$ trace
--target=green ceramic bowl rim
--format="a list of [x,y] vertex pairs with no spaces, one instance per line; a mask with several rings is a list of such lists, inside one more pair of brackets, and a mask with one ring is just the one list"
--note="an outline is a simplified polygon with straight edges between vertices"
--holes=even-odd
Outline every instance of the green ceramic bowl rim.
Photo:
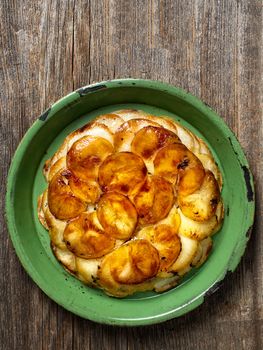
[[[41,288],[43,292],[60,305],[72,312],[80,316],[100,323],[120,325],[141,325],[152,324],[162,322],[175,317],[178,317],[192,310],[201,304],[204,300],[204,295],[209,295],[219,288],[223,279],[228,272],[233,272],[237,266],[244,252],[251,233],[255,212],[254,185],[253,178],[247,160],[241,147],[234,134],[224,122],[211,108],[196,97],[185,91],[180,88],[159,81],[140,79],[127,78],[101,82],[85,86],[67,95],[56,102],[41,115],[32,125],[21,140],[13,157],[8,174],[5,212],[7,224],[10,236],[17,255],[24,268],[37,285]],[[222,269],[221,274],[216,277],[213,285],[199,295],[195,295],[189,303],[181,306],[180,310],[172,310],[154,317],[148,317],[130,320],[123,319],[117,319],[113,321],[104,316],[92,315],[88,315],[80,310],[76,310],[69,305],[63,304],[60,299],[48,284],[45,283],[28,258],[19,242],[19,235],[15,223],[15,217],[12,204],[14,196],[13,189],[17,173],[27,147],[33,137],[40,128],[44,127],[44,123],[40,122],[53,117],[57,111],[77,100],[87,93],[96,93],[97,90],[108,88],[121,87],[137,87],[157,90],[165,92],[180,98],[185,102],[193,106],[205,115],[215,119],[220,128],[230,136],[230,141],[234,151],[238,155],[238,159],[244,172],[245,183],[247,188],[248,201],[246,205],[248,213],[244,227],[244,231],[240,233],[241,241],[237,246],[233,254],[233,258],[229,261],[228,266],[222,265]]]

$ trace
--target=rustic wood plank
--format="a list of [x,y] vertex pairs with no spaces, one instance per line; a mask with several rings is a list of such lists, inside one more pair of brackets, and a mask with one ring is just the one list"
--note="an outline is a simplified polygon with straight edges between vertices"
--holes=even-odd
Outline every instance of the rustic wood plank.
[[[54,101],[72,90],[72,31],[73,1],[9,1],[1,1],[1,13],[0,17],[1,33],[1,62],[0,66],[1,84],[0,94],[1,106],[1,143],[4,147],[1,162],[1,193],[5,194],[5,183],[10,160],[20,139],[39,114]],[[1,270],[5,271],[1,277],[1,290],[2,294],[1,303],[1,349],[52,349],[57,348],[72,349],[72,315],[61,309],[52,301],[48,299],[30,279],[22,268],[14,252],[5,228],[1,250]],[[1,200],[1,228],[3,223],[4,204]]]
[[[0,142],[3,147],[1,160],[1,193],[5,193],[5,182],[10,160],[21,137],[39,114],[53,102],[74,89],[92,82],[122,77],[150,78],[165,81],[181,87],[201,98],[220,114],[237,135],[248,157],[255,179],[258,193],[262,192],[262,114],[260,107],[262,85],[259,80],[262,69],[262,2],[255,0],[211,0],[182,1],[176,0],[136,0],[132,1],[118,0],[34,0],[3,0],[1,4],[0,21],[0,105],[1,125]],[[222,288],[199,308],[188,315],[159,325],[139,328],[117,328],[96,324],[73,315],[59,307],[39,290],[25,273],[16,257],[3,222],[4,203],[1,201],[1,226],[4,230],[0,247],[1,279],[1,302],[0,307],[1,329],[1,349],[149,349],[214,349],[234,349],[257,350],[262,348],[263,301],[262,242],[259,228],[262,221],[262,201],[259,194],[255,227],[245,255],[236,272],[226,280]]]

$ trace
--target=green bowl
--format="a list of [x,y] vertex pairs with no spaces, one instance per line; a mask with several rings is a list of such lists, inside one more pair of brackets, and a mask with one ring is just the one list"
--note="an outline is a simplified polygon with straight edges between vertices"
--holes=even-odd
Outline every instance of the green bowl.
[[[209,107],[193,96],[175,87],[157,81],[129,79],[121,79],[91,85],[77,90],[58,101],[38,118],[23,138],[15,154],[9,171],[6,201],[6,217],[11,238],[17,254],[23,266],[40,288],[51,298],[65,308],[78,315],[97,322],[115,325],[141,325],[158,323],[185,314],[200,305],[208,295],[217,289],[227,272],[235,270],[244,252],[252,228],[254,213],[254,195],[253,180],[244,154],[236,138],[220,117]],[[101,291],[87,287],[66,272],[54,257],[51,251],[48,233],[40,224],[37,217],[37,197],[46,187],[42,172],[43,164],[57,149],[67,134],[85,124],[98,115],[125,108],[141,109],[156,115],[166,115],[181,123],[205,139],[210,147],[223,175],[223,189],[222,193],[225,209],[225,217],[222,229],[214,237],[214,247],[206,263],[198,269],[194,269],[183,280],[179,286],[161,294],[153,292],[139,293],[121,300],[107,296]]]

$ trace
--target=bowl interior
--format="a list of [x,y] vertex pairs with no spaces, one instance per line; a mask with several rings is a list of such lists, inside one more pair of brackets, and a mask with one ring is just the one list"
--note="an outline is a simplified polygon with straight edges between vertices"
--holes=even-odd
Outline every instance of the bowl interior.
[[[233,271],[238,263],[244,251],[248,237],[245,235],[253,221],[253,188],[246,160],[240,147],[232,133],[215,113],[195,98],[177,89],[165,85],[147,84],[135,80],[114,82],[97,85],[97,88],[85,88],[71,94],[58,102],[34,124],[20,144],[11,166],[8,182],[7,203],[7,216],[10,233],[19,258],[27,271],[44,292],[61,305],[81,316],[100,322],[113,324],[134,325],[159,322],[182,314],[202,303],[204,295],[214,284],[222,279],[228,270]],[[37,198],[47,186],[42,173],[44,161],[51,157],[68,134],[99,115],[126,108],[131,109],[140,109],[156,115],[167,115],[183,124],[207,142],[223,175],[223,189],[222,193],[225,209],[225,218],[222,229],[213,238],[214,243],[213,250],[207,261],[201,268],[192,270],[178,287],[161,294],[152,292],[138,293],[133,296],[119,299],[109,297],[99,290],[89,288],[67,273],[58,263],[51,252],[48,233],[40,224],[37,217]]]

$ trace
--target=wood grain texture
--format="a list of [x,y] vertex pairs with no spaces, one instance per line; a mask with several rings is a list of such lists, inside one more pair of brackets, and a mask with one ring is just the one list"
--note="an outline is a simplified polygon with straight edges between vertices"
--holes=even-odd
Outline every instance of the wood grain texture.
[[[263,348],[263,262],[262,215],[262,41],[262,2],[258,0],[166,0],[88,0],[1,0],[0,11],[0,100],[1,130],[0,138],[1,150],[1,227],[0,262],[1,266],[0,331],[0,348],[4,350],[15,349],[103,349],[107,350],[168,349],[231,349],[259,350]],[[223,287],[206,301],[201,307],[187,315],[158,325],[138,328],[117,328],[99,325],[73,315],[55,304],[33,283],[20,265],[8,236],[4,220],[4,197],[7,173],[12,156],[21,138],[39,114],[55,101],[74,89],[92,82],[121,77],[150,78],[172,83],[183,88],[199,97],[219,113],[236,134],[245,151],[255,178],[257,194],[257,212],[252,237],[244,257],[236,272],[225,280]]]

